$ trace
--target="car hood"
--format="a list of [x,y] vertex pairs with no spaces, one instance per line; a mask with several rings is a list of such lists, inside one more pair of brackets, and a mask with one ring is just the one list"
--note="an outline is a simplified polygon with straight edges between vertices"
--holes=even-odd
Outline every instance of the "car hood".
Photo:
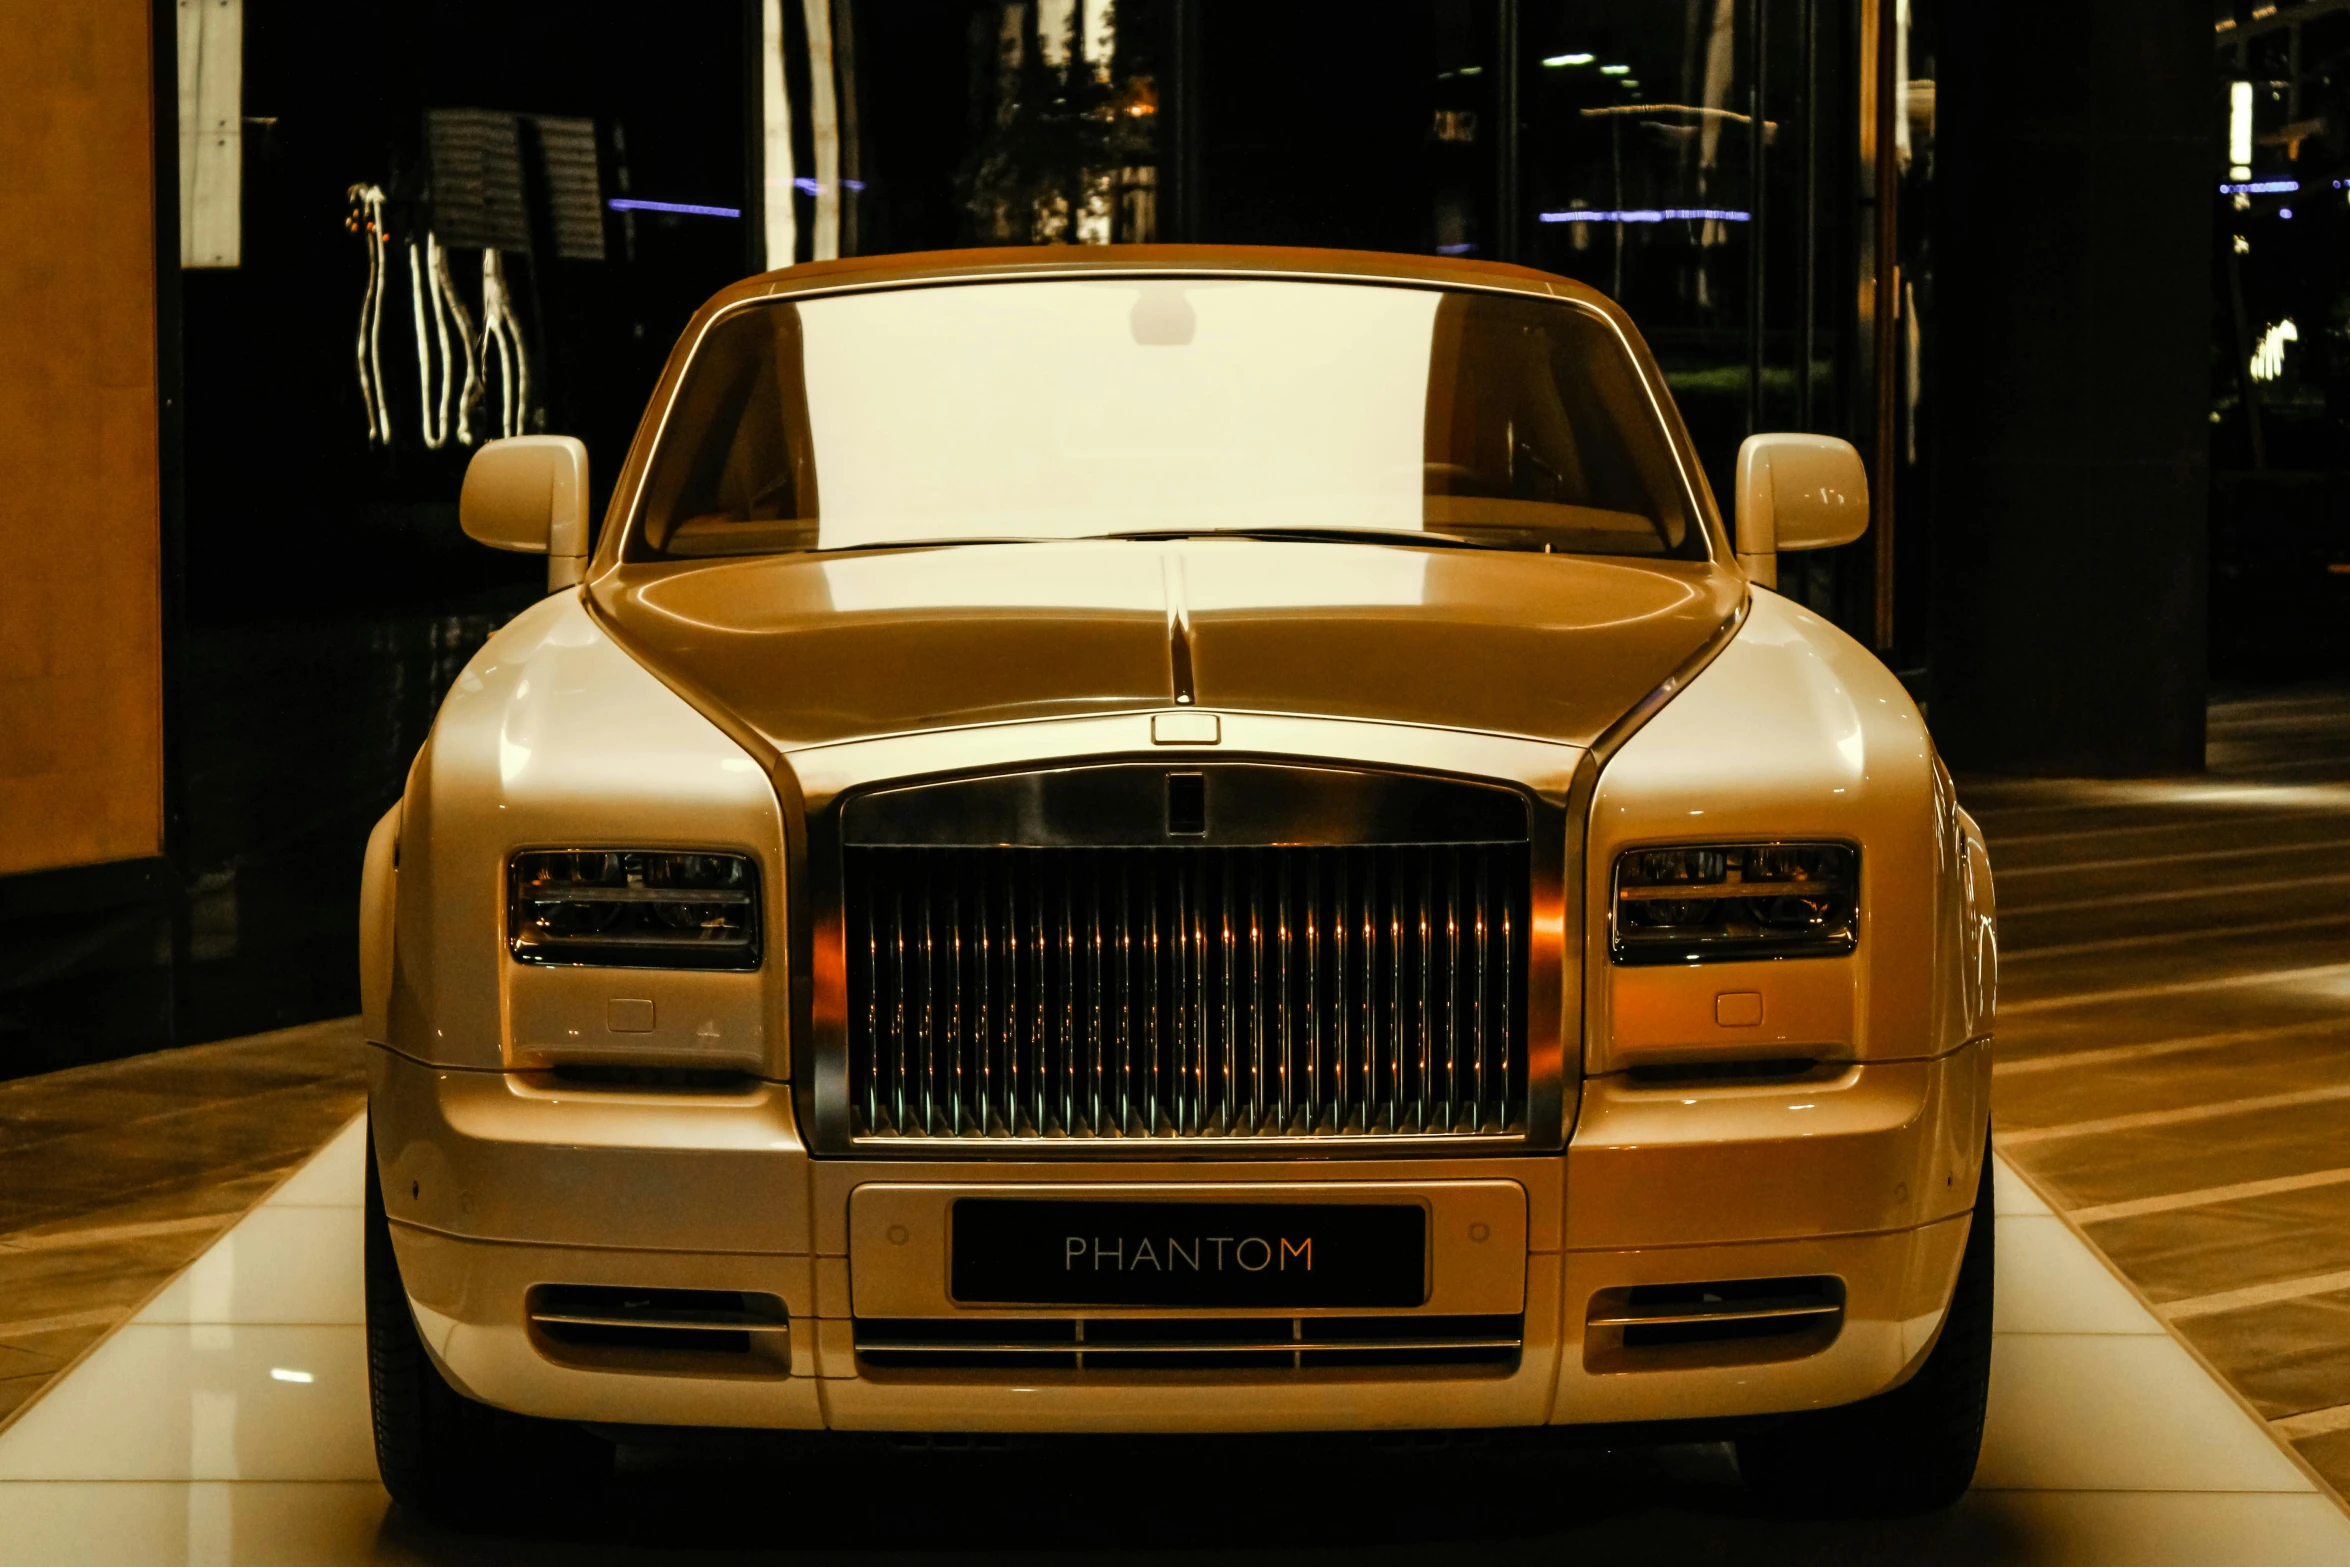
[[1741,603],[1746,585],[1733,573],[1709,565],[1399,545],[1208,539],[981,545],[622,566],[598,576],[589,600],[618,641],[682,693],[785,752],[815,745],[941,727],[1172,707],[1186,660],[1198,708],[1372,720],[1497,732],[1585,746],[1696,653]]

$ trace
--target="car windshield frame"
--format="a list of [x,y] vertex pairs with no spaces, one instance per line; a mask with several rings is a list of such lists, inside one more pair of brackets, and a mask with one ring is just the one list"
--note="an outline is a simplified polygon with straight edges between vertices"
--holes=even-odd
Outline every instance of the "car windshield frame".
[[[728,302],[703,320],[664,383],[658,419],[630,457],[618,539],[606,559],[626,564],[698,564],[784,555],[825,556],[893,549],[937,549],[969,544],[1069,543],[1284,535],[1387,547],[1461,547],[1632,561],[1719,565],[1727,548],[1721,520],[1669,391],[1625,324],[1594,299],[1467,278],[1436,280],[1317,270],[1092,266],[858,282],[778,291]],[[913,534],[897,538],[673,551],[648,539],[648,510],[667,455],[679,438],[710,440],[678,428],[679,415],[720,332],[748,313],[829,302],[859,297],[1057,283],[1300,284],[1510,301],[1529,308],[1567,311],[1611,341],[1611,359],[1637,397],[1637,426],[1627,437],[1649,443],[1647,483],[1662,478],[1675,519],[1620,513],[1655,529],[1659,536],[1677,519],[1680,533],[1658,549],[1574,549],[1533,540],[1516,543],[1472,536],[1479,530],[1426,518],[1415,528],[1382,527],[1374,523],[1294,527],[1231,525],[1127,527],[1114,515],[1085,532],[1043,531],[1030,535],[992,528],[972,535]],[[800,467],[813,469],[816,444],[810,434],[810,397],[802,373],[792,439],[800,444]],[[805,524],[823,526],[820,505]]]

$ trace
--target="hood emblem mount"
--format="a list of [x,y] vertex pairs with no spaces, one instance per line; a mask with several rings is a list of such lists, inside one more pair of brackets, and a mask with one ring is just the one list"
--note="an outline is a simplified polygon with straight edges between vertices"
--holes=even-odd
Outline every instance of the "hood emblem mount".
[[1193,662],[1192,631],[1180,557],[1170,550],[1163,557],[1171,681],[1174,701],[1180,706],[1192,706],[1197,699]]

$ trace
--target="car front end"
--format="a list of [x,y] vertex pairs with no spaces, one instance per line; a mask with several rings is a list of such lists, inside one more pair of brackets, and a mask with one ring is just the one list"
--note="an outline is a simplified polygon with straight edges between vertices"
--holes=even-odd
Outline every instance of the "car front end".
[[[776,300],[894,287],[892,278],[782,275],[713,304],[664,382],[587,583],[523,614],[467,668],[368,856],[370,1107],[382,1214],[417,1336],[456,1395],[534,1419],[592,1424],[940,1433],[1332,1431],[1761,1420],[1882,1399],[1928,1362],[1958,1286],[1985,1171],[1993,953],[1988,865],[1911,700],[1864,648],[1739,572],[1651,362],[1611,306],[1582,297],[1648,399],[1687,523],[1669,550],[1425,549],[1155,526],[1096,536],[725,549],[644,543],[663,493],[662,422],[697,406],[681,366],[726,322]],[[1174,263],[1141,259],[1117,306],[1144,358],[1224,306],[1158,294]],[[1394,289],[1537,293],[1528,273],[1376,277]],[[783,350],[823,373],[825,317],[810,306]],[[827,521],[847,514],[846,460],[826,472]],[[781,425],[841,451],[821,412]],[[1450,498],[1425,523],[1469,526]],[[1279,265],[1326,282],[1328,259]]]

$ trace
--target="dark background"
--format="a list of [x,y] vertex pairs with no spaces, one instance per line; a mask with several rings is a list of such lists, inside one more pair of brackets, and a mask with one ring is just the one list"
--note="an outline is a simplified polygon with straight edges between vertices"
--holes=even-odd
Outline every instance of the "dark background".
[[[1782,588],[1871,642],[1919,696],[1953,765],[1999,771],[2137,774],[2199,767],[2204,686],[2338,673],[2350,644],[2343,456],[2350,422],[2350,192],[2350,102],[2336,111],[2350,13],[2216,48],[2208,0],[2014,0],[1960,9],[1914,0],[1905,58],[1911,155],[1900,173],[1897,440],[1879,453],[1866,282],[1876,216],[1860,121],[1864,42],[1856,0],[1737,0],[1714,162],[1702,163],[1697,118],[1656,106],[1704,104],[1711,3],[1644,0],[1125,0],[1106,82],[1045,66],[1030,0],[1022,55],[1006,64],[1003,0],[836,0],[856,178],[843,238],[862,254],[1032,240],[1023,204],[1110,161],[1155,184],[1155,216],[1116,235],[1497,256],[1572,275],[1620,297],[1655,347],[1724,504],[1737,443],[1754,428],[1806,428],[1850,437],[1896,487],[1891,624],[1877,618],[1875,541],[1783,563]],[[246,0],[243,264],[175,277],[184,417],[170,666],[169,859],[0,882],[0,1076],[354,1011],[358,858],[457,672],[491,630],[542,592],[543,566],[465,542],[454,513],[467,450],[423,448],[404,252],[388,267],[382,347],[398,438],[371,445],[353,365],[366,242],[348,226],[350,185],[381,184],[396,237],[431,218],[425,112],[477,108],[593,121],[602,194],[736,209],[738,217],[604,213],[604,260],[554,255],[543,171],[524,144],[533,245],[506,257],[538,392],[533,426],[586,441],[598,509],[676,332],[705,297],[762,265],[755,3],[689,0],[612,19],[513,0],[370,0],[330,7]],[[2289,172],[2314,198],[2236,205],[2215,194],[2230,75],[2261,82],[2263,128],[2317,117],[2321,133],[2259,148],[2260,176]],[[2302,333],[2279,383],[2249,385],[2231,300],[2254,335],[2290,314]],[[1567,222],[1573,211],[1710,207],[1749,215],[1725,224]],[[789,84],[803,110],[810,82],[800,0],[784,0]],[[1747,120],[1759,52],[1767,137],[1759,178]],[[480,253],[456,250],[451,271],[472,291]],[[798,171],[814,166],[806,113],[798,114]],[[1136,107],[1104,139],[1102,104]]]

